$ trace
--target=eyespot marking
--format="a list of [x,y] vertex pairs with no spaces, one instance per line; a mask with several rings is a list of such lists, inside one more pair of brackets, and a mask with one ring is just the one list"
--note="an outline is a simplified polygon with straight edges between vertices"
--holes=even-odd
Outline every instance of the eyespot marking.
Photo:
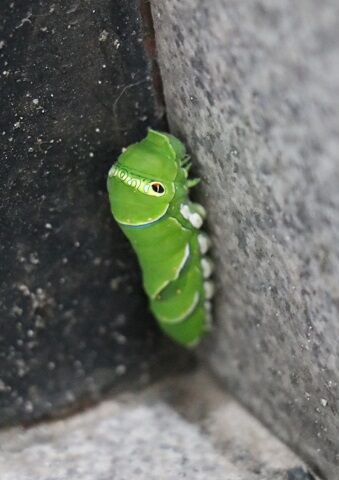
[[162,183],[155,181],[156,182],[152,182],[150,185],[154,193],[158,195],[156,196],[162,196],[165,192],[165,188]]

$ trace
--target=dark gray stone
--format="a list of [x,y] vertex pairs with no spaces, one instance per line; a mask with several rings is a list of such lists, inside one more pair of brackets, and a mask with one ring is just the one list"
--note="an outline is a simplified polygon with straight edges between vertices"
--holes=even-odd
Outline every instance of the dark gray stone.
[[1,5],[0,34],[1,97],[0,233],[0,425],[10,422],[27,421],[53,414],[97,398],[108,389],[149,381],[149,377],[174,367],[173,359],[181,361],[177,351],[160,334],[148,310],[141,286],[139,269],[133,252],[111,217],[106,192],[106,173],[121,148],[141,138],[149,125],[163,126],[163,106],[159,103],[152,54],[152,32],[143,30],[138,1],[113,0],[75,1],[20,1],[2,0]]
[[311,473],[306,471],[301,467],[297,467],[289,470],[288,469],[287,476],[287,480],[315,480],[315,478]]
[[213,239],[216,264],[217,293],[215,301],[215,327],[210,340],[200,351],[214,371],[238,398],[327,478],[337,480],[339,464],[339,342],[339,70],[339,3],[335,0],[308,0],[256,1],[220,0],[206,2],[195,0],[153,0],[153,10],[158,50],[170,127],[189,146],[197,173],[203,178],[198,197],[208,210],[208,223]]

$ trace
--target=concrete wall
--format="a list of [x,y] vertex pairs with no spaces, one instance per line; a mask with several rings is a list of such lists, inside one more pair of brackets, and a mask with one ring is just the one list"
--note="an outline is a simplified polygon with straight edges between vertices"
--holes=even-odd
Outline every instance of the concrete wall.
[[257,1],[215,0],[210,2],[198,0],[153,0],[153,12],[159,57],[170,127],[189,146],[196,170],[203,179],[199,195],[209,212],[209,224],[217,267],[217,294],[215,304],[215,328],[210,340],[200,349],[202,354],[225,385],[282,438],[296,449],[327,479],[337,479],[339,466],[339,386],[339,63],[339,4],[334,0],[301,0]]
[[89,2],[67,2],[56,0],[14,2],[3,0],[1,4],[0,27],[0,55],[1,71],[0,94],[0,130],[1,134],[0,187],[0,426],[8,423],[33,420],[45,415],[54,415],[100,397],[102,391],[147,381],[170,367],[179,352],[161,334],[149,311],[146,298],[142,290],[140,270],[131,247],[111,216],[106,189],[107,172],[123,147],[143,137],[148,126],[163,128],[163,105],[159,101],[152,58],[152,32],[143,21],[139,0],[93,0]]

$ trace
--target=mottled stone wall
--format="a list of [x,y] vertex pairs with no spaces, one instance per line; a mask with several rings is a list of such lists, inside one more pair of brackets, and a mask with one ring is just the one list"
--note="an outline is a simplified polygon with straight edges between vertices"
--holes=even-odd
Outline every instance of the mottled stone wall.
[[226,386],[282,438],[297,450],[328,479],[337,480],[339,464],[339,197],[339,4],[334,0],[267,1],[216,0],[212,2],[195,0],[153,0],[153,10],[158,50],[170,127],[189,146],[195,167],[203,181],[198,195],[209,211],[208,223],[214,244],[214,253],[217,266],[217,293],[215,303],[215,330],[200,352]]
[[179,357],[170,342],[163,339],[148,309],[141,285],[139,268],[131,248],[110,215],[106,187],[106,173],[122,147],[143,137],[149,124],[155,127],[163,126],[163,106],[159,102],[152,57],[152,34],[145,10],[143,22],[139,0],[49,1],[20,1],[2,0],[0,20],[1,109],[0,212],[0,424],[37,419],[44,415],[52,415],[99,397],[103,390],[147,382],[153,375],[171,367]]

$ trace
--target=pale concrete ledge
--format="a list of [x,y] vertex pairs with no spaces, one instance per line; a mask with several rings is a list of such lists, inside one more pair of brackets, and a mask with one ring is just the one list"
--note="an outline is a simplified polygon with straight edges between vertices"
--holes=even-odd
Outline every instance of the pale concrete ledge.
[[40,425],[27,429],[16,428],[0,433],[0,480],[177,480],[181,479],[200,480],[311,480],[315,479],[304,470],[302,463],[288,448],[275,438],[234,400],[218,388],[204,372],[197,373],[168,380],[137,394],[127,394],[106,401],[96,407],[67,419]]

